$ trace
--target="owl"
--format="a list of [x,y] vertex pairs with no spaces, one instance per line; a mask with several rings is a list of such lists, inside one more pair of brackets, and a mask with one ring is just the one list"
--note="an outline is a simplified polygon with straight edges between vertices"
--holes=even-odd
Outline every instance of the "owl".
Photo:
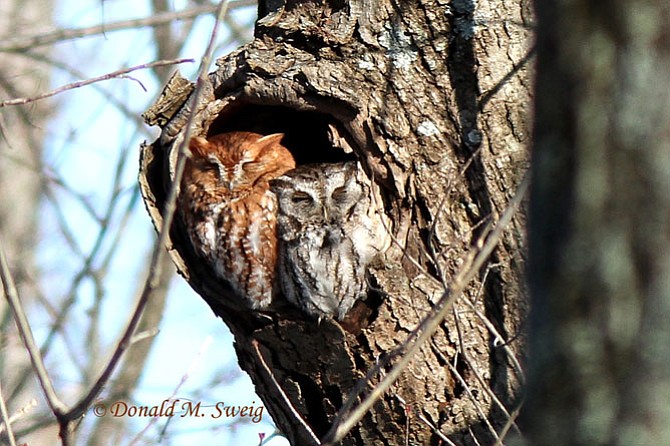
[[276,220],[277,208],[276,196],[269,190],[269,181],[280,176],[296,166],[290,151],[280,144],[283,134],[262,135],[248,132],[228,132],[207,138],[195,137],[191,139],[189,147],[190,155],[187,159],[181,183],[178,207],[185,229],[196,254],[208,264],[219,278],[228,283],[248,307],[261,310],[269,305],[273,296],[277,254]]
[[317,318],[332,317],[342,320],[358,299],[365,295],[367,289],[365,277],[367,266],[375,255],[386,248],[389,240],[387,228],[381,223],[384,216],[379,197],[373,197],[371,184],[357,162],[303,165],[270,182],[271,190],[278,196],[278,226],[279,250],[278,271],[281,288],[287,299],[307,313]]

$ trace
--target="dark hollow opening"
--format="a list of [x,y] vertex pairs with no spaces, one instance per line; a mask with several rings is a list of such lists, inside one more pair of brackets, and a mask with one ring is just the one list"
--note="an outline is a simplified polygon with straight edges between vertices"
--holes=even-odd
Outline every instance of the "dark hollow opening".
[[346,133],[339,122],[330,116],[322,113],[299,111],[285,107],[238,103],[229,106],[223,110],[211,125],[207,137],[230,131],[248,131],[266,135],[274,133],[285,133],[282,144],[291,151],[298,165],[312,163],[339,162],[357,159],[353,153],[346,153],[340,148],[334,147],[329,136],[334,127],[339,135],[346,137]]

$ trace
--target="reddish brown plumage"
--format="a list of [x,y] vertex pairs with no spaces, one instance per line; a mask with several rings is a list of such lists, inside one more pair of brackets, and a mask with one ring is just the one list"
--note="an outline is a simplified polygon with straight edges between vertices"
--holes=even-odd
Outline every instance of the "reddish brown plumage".
[[267,307],[271,301],[274,287],[275,267],[277,256],[276,221],[277,206],[275,196],[269,189],[268,180],[275,179],[296,166],[290,151],[280,144],[283,134],[262,135],[248,132],[228,132],[208,138],[194,137],[189,146],[191,154],[186,164],[179,199],[179,212],[196,253],[209,264],[217,276],[229,283],[249,306],[255,309]]

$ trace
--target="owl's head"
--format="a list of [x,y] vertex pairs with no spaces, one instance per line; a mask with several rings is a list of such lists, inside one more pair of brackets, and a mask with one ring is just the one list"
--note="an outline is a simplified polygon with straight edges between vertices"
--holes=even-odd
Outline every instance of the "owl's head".
[[208,139],[200,137],[192,137],[189,146],[191,156],[186,165],[185,178],[200,183],[207,188],[226,189],[230,192],[237,192],[257,186],[267,186],[268,181],[279,176],[295,167],[295,162],[291,153],[280,142],[284,135],[280,134],[262,135],[249,132],[229,132],[212,136]]
[[366,198],[363,186],[357,177],[359,170],[356,162],[346,162],[344,163],[327,163],[303,165],[270,182],[271,189],[278,197],[279,217],[288,216],[298,219],[303,223],[320,224],[339,223],[346,220],[357,203]]

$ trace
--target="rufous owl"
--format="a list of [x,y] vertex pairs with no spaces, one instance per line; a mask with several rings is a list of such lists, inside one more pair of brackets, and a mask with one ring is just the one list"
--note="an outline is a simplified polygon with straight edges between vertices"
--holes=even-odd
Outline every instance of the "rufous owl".
[[289,150],[280,144],[283,134],[262,135],[249,132],[235,131],[215,135],[208,138],[194,137],[189,143],[190,154],[186,162],[181,184],[178,206],[181,218],[196,254],[209,264],[217,276],[229,284],[243,302],[252,309],[265,309],[272,302],[276,274],[277,246],[276,228],[277,204],[275,195],[270,191],[269,182],[295,167],[295,162]]

